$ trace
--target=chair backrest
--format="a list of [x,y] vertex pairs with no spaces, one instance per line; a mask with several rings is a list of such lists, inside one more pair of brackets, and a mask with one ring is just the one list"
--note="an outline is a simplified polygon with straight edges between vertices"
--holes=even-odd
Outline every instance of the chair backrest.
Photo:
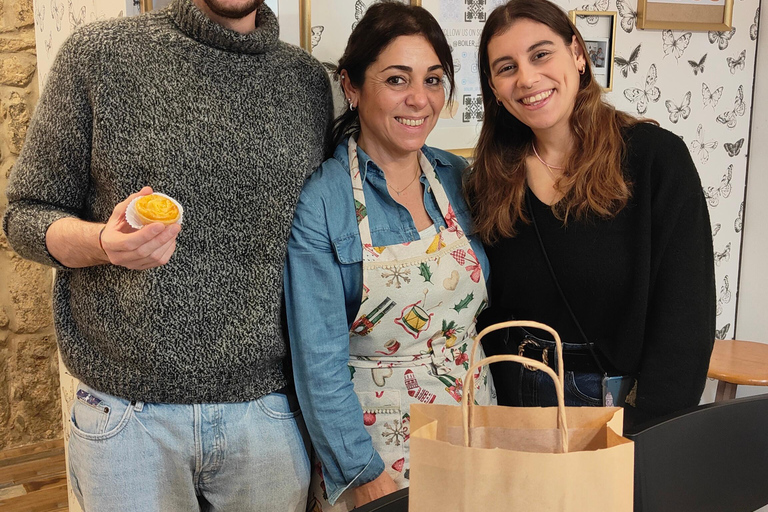
[[754,397],[723,401],[697,407],[659,420],[651,425],[642,426],[640,431],[626,436],[635,441],[635,512],[673,512],[753,512],[768,503],[768,394]]
[[353,510],[356,512],[408,512],[408,488],[404,488],[376,500]]

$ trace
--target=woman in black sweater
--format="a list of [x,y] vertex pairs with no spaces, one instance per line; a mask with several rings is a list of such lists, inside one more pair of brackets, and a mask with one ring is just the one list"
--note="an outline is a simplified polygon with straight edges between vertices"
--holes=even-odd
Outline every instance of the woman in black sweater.
[[[618,111],[602,100],[602,89],[593,78],[581,36],[560,7],[546,0],[513,0],[492,12],[482,33],[479,50],[485,117],[473,165],[466,183],[479,236],[485,241],[491,265],[490,309],[482,316],[479,327],[511,318],[541,321],[557,329],[565,343],[566,399],[567,405],[625,404],[615,389],[604,386],[608,375],[624,376],[628,426],[697,404],[703,390],[715,332],[715,291],[710,221],[699,177],[685,144],[671,132]],[[492,366],[500,405],[547,406],[556,404],[553,386],[546,375],[509,362]],[[547,361],[554,367],[553,343],[542,333],[519,330],[499,331],[484,339],[485,353],[520,353]]]

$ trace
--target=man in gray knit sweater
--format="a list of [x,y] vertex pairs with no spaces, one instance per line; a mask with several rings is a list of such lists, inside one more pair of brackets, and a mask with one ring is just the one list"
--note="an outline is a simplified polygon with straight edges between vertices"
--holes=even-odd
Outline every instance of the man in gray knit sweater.
[[[61,354],[67,367],[81,382],[72,411],[69,447],[72,486],[86,511],[219,511],[304,510],[309,467],[300,416],[285,391],[288,381],[281,368],[287,350],[279,327],[283,260],[293,212],[305,177],[322,162],[332,110],[328,78],[320,64],[305,52],[279,41],[277,18],[260,0],[174,0],[169,8],[134,18],[94,23],[79,30],[64,44],[52,69],[7,190],[9,205],[2,224],[10,244],[22,256],[58,268],[54,292],[55,320]],[[153,190],[171,195],[184,206],[183,226],[154,223],[134,231],[124,219],[129,200]]]

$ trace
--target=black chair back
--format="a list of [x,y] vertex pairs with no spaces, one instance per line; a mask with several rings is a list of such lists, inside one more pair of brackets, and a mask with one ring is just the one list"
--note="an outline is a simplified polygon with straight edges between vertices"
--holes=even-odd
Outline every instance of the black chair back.
[[636,433],[626,435],[635,442],[635,512],[753,512],[768,503],[768,394],[754,397],[723,401],[697,407],[640,427]]

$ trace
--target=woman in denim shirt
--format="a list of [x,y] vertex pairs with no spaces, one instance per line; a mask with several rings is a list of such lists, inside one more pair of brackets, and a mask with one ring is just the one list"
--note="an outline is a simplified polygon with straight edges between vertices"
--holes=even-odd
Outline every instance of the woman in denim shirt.
[[[467,236],[469,214],[461,192],[461,173],[467,164],[462,158],[423,145],[445,103],[444,81],[453,92],[453,65],[449,46],[438,24],[425,9],[392,2],[372,5],[351,35],[337,72],[350,109],[335,121],[335,153],[308,179],[297,208],[288,248],[285,281],[288,322],[297,393],[319,462],[314,466],[309,510],[348,510],[408,485],[409,403],[457,404],[460,399],[476,317],[486,304],[484,267],[488,264],[480,244]],[[477,380],[476,401],[481,404],[493,403],[490,376],[485,370]]]

